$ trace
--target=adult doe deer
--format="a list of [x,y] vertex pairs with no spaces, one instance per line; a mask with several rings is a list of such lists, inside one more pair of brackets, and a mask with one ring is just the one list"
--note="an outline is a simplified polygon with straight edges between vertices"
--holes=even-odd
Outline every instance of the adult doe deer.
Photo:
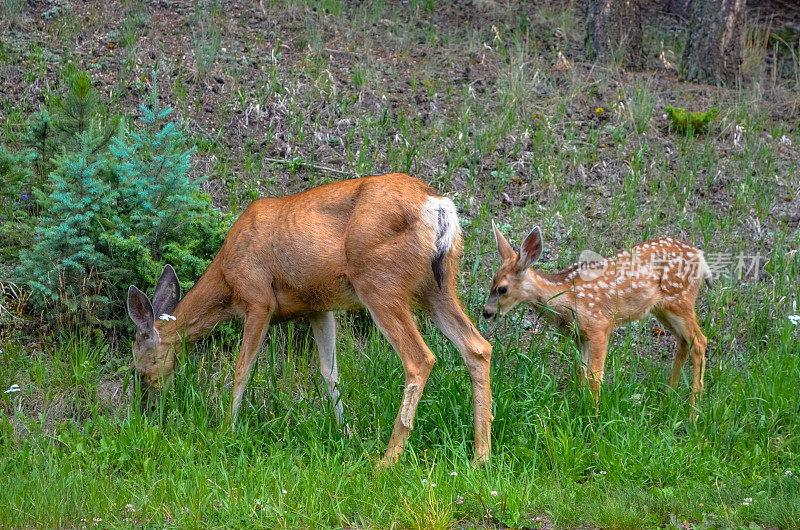
[[413,425],[415,412],[435,359],[414,323],[411,306],[416,303],[425,308],[438,328],[456,345],[470,371],[474,391],[475,463],[486,460],[490,452],[491,399],[489,366],[492,349],[463,312],[454,289],[461,248],[460,228],[454,204],[420,181],[403,174],[387,174],[332,183],[287,197],[255,200],[231,228],[218,254],[192,289],[181,300],[178,279],[172,267],[166,266],[156,286],[153,303],[134,285],[128,289],[128,312],[136,327],[133,363],[143,390],[141,406],[145,408],[172,378],[175,367],[175,352],[183,340],[191,342],[206,334],[217,322],[233,318],[245,318],[243,337],[237,360],[230,417],[233,424],[260,344],[272,324],[303,317],[310,321],[320,356],[320,369],[340,423],[342,418],[335,347],[335,323],[332,311],[366,307],[403,362],[406,386],[383,463],[396,462]]
[[602,260],[577,263],[555,274],[546,274],[530,268],[541,255],[543,246],[540,228],[536,226],[522,243],[519,253],[515,252],[493,222],[496,244],[504,263],[493,278],[489,297],[483,312],[485,318],[505,314],[520,302],[534,303],[540,313],[565,333],[572,333],[581,350],[584,382],[588,379],[596,405],[598,401],[610,333],[616,328],[651,313],[677,338],[678,346],[669,385],[674,389],[680,380],[681,368],[691,350],[693,366],[691,406],[702,392],[707,341],[697,322],[695,307],[702,279],[710,286],[711,274],[701,251],[681,241],[667,237],[644,242]]

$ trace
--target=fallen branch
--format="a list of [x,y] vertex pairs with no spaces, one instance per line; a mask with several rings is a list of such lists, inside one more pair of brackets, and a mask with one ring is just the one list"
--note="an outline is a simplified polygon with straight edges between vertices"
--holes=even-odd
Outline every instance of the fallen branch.
[[[17,305],[19,309],[19,303],[22,299],[21,295],[21,291],[17,285],[12,282],[0,282],[0,303],[6,297],[17,300]],[[8,316],[12,319],[21,319],[15,313],[1,303],[0,304],[0,318],[2,318],[4,314]]]
[[213,144],[216,140],[201,126],[199,124],[195,119],[192,119],[192,123],[196,126],[199,131],[206,135]]
[[314,164],[301,160],[291,160],[279,159],[264,157],[263,160],[270,162],[280,163],[284,165],[309,167],[315,169],[334,173],[349,176],[354,176],[350,173],[332,168],[327,167]]
[[[302,166],[347,176],[353,176],[351,173],[324,166],[317,165],[312,163],[297,159],[293,160],[278,159],[266,157],[262,159],[269,162],[279,163],[285,165]],[[215,141],[209,133],[198,124],[196,120],[192,119],[192,123],[197,127],[197,129],[206,135],[210,141],[215,142]]]

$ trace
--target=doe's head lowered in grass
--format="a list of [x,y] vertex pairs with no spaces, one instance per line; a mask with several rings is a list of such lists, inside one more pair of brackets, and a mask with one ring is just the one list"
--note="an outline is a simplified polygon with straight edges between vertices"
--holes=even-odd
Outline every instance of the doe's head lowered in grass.
[[133,359],[131,366],[141,386],[141,395],[140,408],[143,412],[153,408],[159,392],[163,390],[172,378],[175,367],[175,353],[173,344],[161,340],[161,328],[176,318],[171,316],[181,298],[181,290],[177,275],[173,267],[167,264],[157,282],[152,303],[144,292],[132,285],[129,287],[127,305],[129,316],[137,328],[133,348]]

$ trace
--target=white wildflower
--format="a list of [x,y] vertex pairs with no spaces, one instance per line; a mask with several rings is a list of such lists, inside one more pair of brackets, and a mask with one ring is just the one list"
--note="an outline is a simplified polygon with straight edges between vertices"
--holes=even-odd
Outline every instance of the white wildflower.
[[165,321],[174,321],[178,319],[174,316],[170,315],[166,313],[164,313],[159,316],[159,318],[160,320]]
[[422,480],[422,484],[428,484],[428,482],[427,478],[423,478]]
[[131,504],[129,503],[125,505],[125,509],[129,512],[134,512],[135,510],[134,506]]
[[677,69],[674,63],[671,59],[672,57],[674,60],[674,54],[670,51],[662,49],[659,54],[659,59],[662,63],[665,68],[674,70]]
[[458,473],[455,471],[454,471],[449,475],[454,476],[458,476]]
[[787,469],[784,474],[785,476],[785,477],[789,478],[792,477],[793,473],[790,469]]
[[282,488],[281,492],[284,496],[285,495],[287,494],[287,490],[283,489]]
[[788,317],[791,323],[795,325],[796,325],[800,324],[800,314],[796,315],[789,315]]
[[18,384],[13,384],[4,392],[7,394],[13,393],[22,391]]
[[752,498],[748,497],[749,498],[745,498],[742,503],[742,506],[749,506],[752,504],[753,500]]
[[491,496],[496,497],[498,494],[499,493],[495,490],[492,490],[490,493]]
[[464,497],[460,495],[457,495],[456,500],[455,499],[456,504],[463,504],[464,500]]
[[735,131],[733,137],[733,143],[734,147],[740,147],[745,137],[744,132],[744,127],[740,125],[735,125]]
[[561,51],[559,50],[557,54],[557,58],[555,66],[555,69],[561,71],[569,69],[571,65]]

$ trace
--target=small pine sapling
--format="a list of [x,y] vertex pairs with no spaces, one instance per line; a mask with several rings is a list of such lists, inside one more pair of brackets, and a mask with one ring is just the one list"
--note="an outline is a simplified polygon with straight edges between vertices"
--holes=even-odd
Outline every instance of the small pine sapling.
[[56,99],[53,118],[56,144],[69,152],[76,152],[81,150],[81,144],[78,138],[81,134],[91,130],[94,138],[98,140],[92,142],[93,150],[90,154],[96,156],[107,149],[111,140],[119,131],[119,120],[116,116],[104,119],[105,110],[98,94],[93,90],[90,76],[84,72],[75,72],[68,75],[68,81],[69,89],[64,97]]
[[0,187],[0,261],[11,263],[16,261],[20,246],[25,242],[30,240],[26,228],[30,221],[30,216],[33,211],[34,199],[29,189],[29,184],[33,180],[29,165],[30,156],[28,152],[13,153],[4,146],[0,145],[0,179],[3,183]]
[[68,316],[90,322],[97,322],[98,306],[106,302],[101,274],[107,264],[106,255],[96,246],[107,219],[113,217],[114,195],[108,184],[103,179],[105,158],[90,162],[98,142],[87,131],[79,136],[81,149],[79,154],[65,154],[57,158],[56,169],[50,176],[52,187],[46,217],[40,217],[40,223],[35,229],[35,244],[31,250],[23,250],[20,254],[20,264],[17,270],[18,280],[32,292],[32,301],[37,308],[46,311],[54,310],[57,317]]
[[54,125],[50,114],[45,107],[41,106],[39,111],[28,119],[28,131],[23,137],[23,144],[29,151],[29,162],[36,178],[30,180],[28,192],[32,197],[34,186],[42,191],[47,183],[47,178],[53,168],[51,160],[55,153],[54,148]]
[[224,239],[226,226],[218,211],[211,206],[209,198],[198,190],[198,180],[193,180],[189,175],[194,148],[186,148],[187,141],[181,129],[168,120],[173,108],[160,106],[157,77],[154,71],[152,89],[147,105],[140,106],[139,126],[124,137],[112,140],[111,150],[116,156],[115,181],[119,191],[118,210],[122,222],[104,236],[111,252],[124,273],[116,284],[153,283],[166,262],[172,264],[184,278],[196,278],[205,269]]
[[199,196],[196,183],[188,177],[191,166],[191,158],[194,148],[185,149],[185,136],[168,118],[172,111],[170,107],[160,108],[156,79],[154,74],[149,105],[140,105],[141,126],[135,131],[128,134],[127,141],[117,138],[112,142],[111,150],[119,159],[116,170],[120,187],[122,210],[129,215],[128,229],[141,239],[143,245],[157,261],[161,259],[165,244],[175,239],[193,214],[209,207]]
[[[155,81],[149,104],[141,107],[140,127],[120,137],[113,135],[122,130],[116,118],[103,120],[103,107],[86,74],[67,72],[70,89],[63,99],[58,101],[52,114],[44,109],[30,119],[29,131],[24,140],[26,150],[16,155],[0,150],[0,170],[9,175],[22,170],[21,185],[30,186],[34,197],[17,186],[2,188],[0,194],[12,193],[14,208],[21,206],[19,195],[35,203],[24,223],[16,209],[13,221],[5,210],[0,211],[0,241],[14,243],[12,262],[18,262],[14,276],[31,294],[31,305],[52,321],[92,322],[113,325],[119,323],[125,287],[133,283],[151,282],[167,262],[171,263],[187,278],[197,278],[219,249],[228,226],[189,176],[192,152],[179,128],[167,119],[172,109],[160,107]],[[22,245],[30,248],[16,254]],[[53,156],[58,147],[62,153]]]

